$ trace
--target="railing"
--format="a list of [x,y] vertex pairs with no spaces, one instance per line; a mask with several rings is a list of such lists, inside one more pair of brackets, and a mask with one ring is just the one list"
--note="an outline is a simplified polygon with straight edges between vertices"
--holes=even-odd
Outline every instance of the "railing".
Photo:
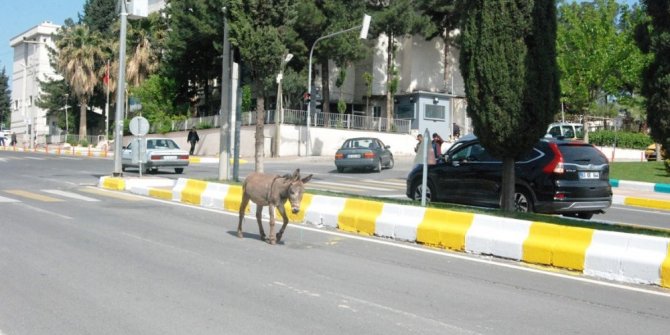
[[[314,112],[311,116],[310,127],[325,127],[341,129],[352,129],[387,132],[387,118],[335,113],[328,113]],[[150,128],[150,133],[180,131],[186,131],[193,127],[200,129],[205,128],[219,128],[221,118],[217,115],[212,116],[191,118],[181,121],[173,121],[166,125],[160,123],[152,124]],[[89,144],[95,146],[104,140],[104,135],[81,136],[74,134],[67,134],[67,140],[64,133],[56,135],[37,136],[37,145],[69,143],[79,144],[84,140]],[[285,124],[306,125],[307,119],[307,111],[285,109],[280,121]],[[393,119],[391,126],[391,132],[402,133],[410,133],[411,119]],[[256,125],[256,112],[244,112],[241,117],[241,125]],[[264,124],[275,124],[276,110],[266,110]]]
[[[324,127],[344,129],[352,129],[367,130],[383,132],[387,132],[387,118],[335,113],[326,113],[316,112],[311,115],[310,127]],[[298,110],[284,110],[283,121],[284,124],[293,124],[302,125],[306,124],[306,111]],[[391,131],[399,133],[410,133],[411,119],[393,119],[391,126]],[[252,125],[256,124],[256,112],[247,112],[242,114],[242,125]],[[275,124],[275,110],[267,110],[264,120],[264,124]]]

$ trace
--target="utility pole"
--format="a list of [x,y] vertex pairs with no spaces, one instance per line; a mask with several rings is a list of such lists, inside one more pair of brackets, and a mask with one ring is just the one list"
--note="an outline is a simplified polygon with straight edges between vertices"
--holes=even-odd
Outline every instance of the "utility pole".
[[230,47],[228,37],[227,10],[223,6],[223,41],[222,64],[221,87],[221,103],[219,116],[221,125],[220,130],[219,170],[219,180],[229,180],[229,154],[230,150],[229,139],[229,121],[231,110],[231,94],[232,82],[230,66],[231,62]]

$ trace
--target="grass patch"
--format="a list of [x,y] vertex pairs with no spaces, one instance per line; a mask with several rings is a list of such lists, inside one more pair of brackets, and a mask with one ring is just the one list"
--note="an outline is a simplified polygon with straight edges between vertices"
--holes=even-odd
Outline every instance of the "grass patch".
[[636,181],[653,183],[670,184],[670,176],[665,169],[663,162],[651,161],[653,162],[614,162],[610,163],[610,178],[612,179]]

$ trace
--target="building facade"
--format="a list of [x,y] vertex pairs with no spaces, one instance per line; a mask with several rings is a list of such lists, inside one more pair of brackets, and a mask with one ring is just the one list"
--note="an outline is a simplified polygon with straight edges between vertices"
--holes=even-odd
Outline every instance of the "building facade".
[[46,110],[39,108],[35,104],[41,94],[39,81],[49,81],[58,79],[56,74],[49,61],[49,47],[54,47],[52,34],[56,32],[61,26],[46,21],[27,30],[11,39],[10,44],[14,51],[12,79],[11,106],[11,117],[10,130],[16,134],[19,145],[29,143],[29,137],[33,138],[48,134],[50,125],[56,121],[47,119]]

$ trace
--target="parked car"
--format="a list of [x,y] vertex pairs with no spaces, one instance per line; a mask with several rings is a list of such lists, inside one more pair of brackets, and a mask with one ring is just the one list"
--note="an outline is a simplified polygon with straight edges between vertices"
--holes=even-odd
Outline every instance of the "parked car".
[[[609,165],[606,157],[593,145],[578,141],[544,138],[536,143],[532,150],[517,160],[515,169],[516,185],[514,200],[517,211],[557,214],[588,219],[610,207],[612,202],[612,192],[609,180]],[[428,167],[426,197],[431,201],[447,202],[488,207],[500,207],[502,181],[502,161],[489,153],[474,135],[470,134],[455,142],[445,155],[445,159]],[[409,173],[406,183],[406,195],[410,198],[416,200],[421,198],[423,165],[418,165]]]
[[[657,157],[656,150],[656,144],[654,143],[655,144],[650,144],[645,150],[644,155],[645,153],[645,159],[648,161],[655,161]],[[660,146],[661,157],[663,160],[668,159],[668,155],[667,152],[664,147]]]
[[394,165],[394,159],[389,145],[385,145],[382,141],[376,138],[365,137],[353,138],[347,139],[337,151],[335,155],[335,164],[338,172],[343,172],[346,168],[357,169],[371,169],[380,173],[383,168],[391,169]]
[[579,123],[556,122],[549,125],[547,129],[547,134],[554,138],[575,139],[584,139],[584,132],[583,125]]
[[[170,138],[147,138],[142,140],[146,142],[146,152],[144,155],[144,161],[141,167],[147,172],[156,172],[160,168],[173,168],[176,174],[181,174],[185,167],[189,166],[189,154],[187,151],[180,149],[178,145]],[[133,151],[139,150],[139,140],[135,140],[122,149],[122,171],[126,171],[127,167],[135,167],[139,169],[139,164],[138,159],[133,160]],[[137,157],[140,155],[136,153]]]

